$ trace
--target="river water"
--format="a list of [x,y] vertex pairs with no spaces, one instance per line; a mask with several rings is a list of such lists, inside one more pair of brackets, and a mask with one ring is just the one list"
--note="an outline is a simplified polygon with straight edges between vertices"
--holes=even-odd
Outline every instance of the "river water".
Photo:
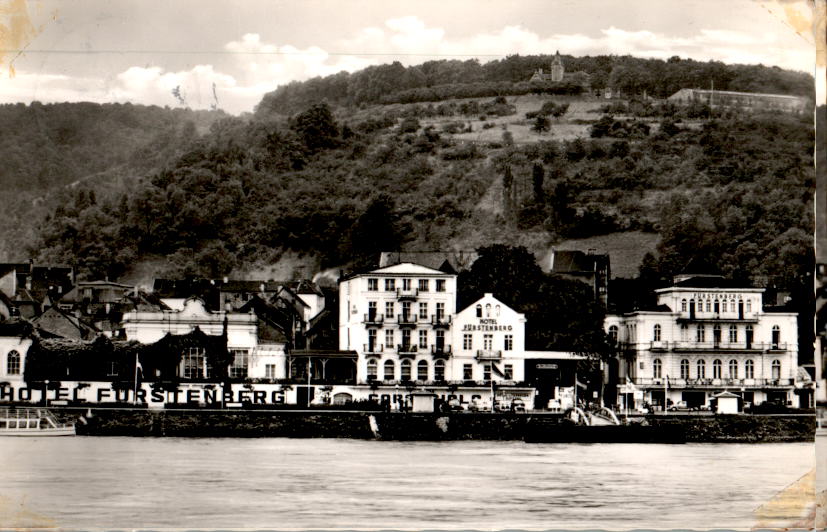
[[78,437],[74,438],[5,438],[0,441],[0,526],[58,526],[71,528],[136,527],[163,528],[406,528],[410,529],[699,528],[748,528],[754,525],[754,510],[815,466],[812,443],[643,445],[637,444],[528,444],[521,442],[391,442],[338,439],[211,439]]

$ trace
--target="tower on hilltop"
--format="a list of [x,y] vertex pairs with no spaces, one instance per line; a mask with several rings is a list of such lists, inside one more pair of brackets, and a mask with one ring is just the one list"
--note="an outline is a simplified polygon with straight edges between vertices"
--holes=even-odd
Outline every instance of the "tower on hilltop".
[[563,80],[565,70],[562,61],[561,57],[558,50],[555,55],[552,61],[551,66],[551,81],[555,82],[559,82]]

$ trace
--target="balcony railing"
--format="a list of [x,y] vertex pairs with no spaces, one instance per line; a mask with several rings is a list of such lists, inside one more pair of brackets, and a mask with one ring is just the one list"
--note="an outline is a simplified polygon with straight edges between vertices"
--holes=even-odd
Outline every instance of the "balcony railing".
[[757,342],[723,342],[672,341],[653,341],[635,344],[633,343],[624,343],[625,347],[629,347],[648,348],[653,351],[667,351],[665,350],[684,351],[714,350],[721,351],[748,351],[752,352],[769,351],[785,351],[789,348],[787,343]]
[[446,328],[450,326],[451,322],[451,316],[439,315],[431,315],[431,325],[435,328],[445,327]]
[[368,354],[381,354],[384,350],[384,345],[376,343],[372,344],[369,343],[364,345],[363,353]]
[[684,313],[677,318],[678,322],[723,322],[734,323],[738,322],[743,323],[757,323],[758,318],[752,313],[740,315],[731,313],[699,312],[696,311],[694,314]]
[[417,315],[413,314],[399,314],[397,317],[397,323],[401,326],[415,326],[417,323]]
[[373,325],[380,326],[384,323],[384,315],[375,313],[369,313],[364,315],[364,321],[367,326]]
[[452,345],[431,345],[431,353],[433,357],[449,357],[452,353]]
[[417,353],[418,347],[416,344],[397,344],[397,351],[400,356],[407,355],[414,355]]
[[[748,379],[726,378],[681,379],[669,377],[668,384],[668,388],[727,387],[755,387],[778,386],[789,386],[793,384],[793,379],[780,379],[758,378]],[[651,386],[666,386],[666,379],[662,378],[636,378],[631,380],[635,385]]]
[[494,361],[502,359],[502,350],[477,350],[476,357],[477,361]]
[[407,289],[399,288],[396,292],[398,300],[403,300],[408,299],[408,300],[417,298],[419,293],[418,289],[413,288]]

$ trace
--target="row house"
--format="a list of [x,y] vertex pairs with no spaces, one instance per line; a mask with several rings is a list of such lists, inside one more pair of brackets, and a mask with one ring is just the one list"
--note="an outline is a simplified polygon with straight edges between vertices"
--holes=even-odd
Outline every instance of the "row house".
[[765,309],[762,303],[763,289],[747,286],[716,276],[676,277],[673,287],[656,290],[657,307],[618,315],[608,315],[606,319],[606,333],[620,348],[618,404],[625,407],[634,407],[636,392],[638,399],[658,407],[684,401],[690,406],[707,405],[714,395],[726,391],[737,393],[743,401],[758,404],[765,402],[791,403],[797,369],[797,314],[790,312]]

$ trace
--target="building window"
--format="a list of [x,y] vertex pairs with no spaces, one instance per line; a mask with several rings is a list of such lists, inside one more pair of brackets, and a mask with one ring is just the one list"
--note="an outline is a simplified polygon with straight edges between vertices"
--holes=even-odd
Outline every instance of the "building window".
[[394,307],[394,302],[385,302],[385,316],[389,319],[393,319],[394,315],[395,308]]
[[377,302],[375,301],[369,301],[368,304],[368,317],[369,321],[372,321],[376,319],[377,313]]
[[420,292],[428,292],[429,290],[429,280],[425,279],[420,279],[418,283],[418,287]]
[[385,291],[395,291],[395,279],[385,279]]
[[21,359],[20,354],[15,350],[11,350],[7,355],[7,365],[6,367],[8,375],[20,375],[20,363]]
[[490,318],[491,316],[491,306],[490,304],[486,304],[485,307],[485,316],[486,318]]
[[508,334],[504,336],[504,350],[507,351],[511,351],[513,348],[513,335],[509,334]]
[[705,361],[702,359],[697,361],[696,370],[697,368],[697,378],[700,379],[704,379],[705,377]]
[[682,359],[680,363],[680,373],[681,379],[688,379],[689,377],[689,363],[688,359]]
[[405,320],[410,320],[412,316],[412,311],[411,313],[412,306],[411,302],[407,301],[403,302],[402,303],[402,315]]
[[713,378],[716,379],[720,379],[722,376],[722,364],[721,360],[717,359],[713,361]]
[[505,364],[503,374],[504,372],[504,379],[507,380],[513,380],[513,365],[511,364]]
[[706,312],[711,312],[711,302],[710,300],[706,300]]
[[184,353],[182,362],[183,368],[183,377],[189,379],[197,379],[210,378],[206,366],[206,353],[204,348],[196,347],[191,347]]
[[368,278],[368,291],[378,291],[378,279],[374,278]]
[[752,308],[752,304],[750,299],[746,300],[746,310],[747,312],[751,312]]
[[421,321],[427,321],[428,317],[428,306],[427,302],[423,302],[419,303],[419,317]]
[[270,379],[275,379],[276,377],[276,365],[274,364],[266,364],[265,367],[265,378]]
[[701,324],[700,323],[697,327],[696,332],[696,341],[700,343],[705,342],[705,326]]
[[410,349],[411,343],[411,331],[408,329],[404,329],[401,331],[402,339],[402,345],[405,350]]
[[491,364],[484,364],[483,367],[483,380],[486,381],[491,381]]
[[377,380],[378,376],[378,365],[376,360],[372,359],[367,361],[367,376],[368,380]]
[[436,344],[437,348],[441,351],[445,348],[445,331],[443,330],[437,330],[436,333]]
[[466,350],[471,350],[473,345],[472,338],[472,334],[463,334],[463,349]]
[[245,349],[231,349],[230,352],[234,358],[230,370],[230,378],[246,378],[248,374],[248,351]]
[[778,349],[780,345],[780,329],[778,325],[772,327],[771,337],[772,349]]
[[681,302],[681,312],[686,312],[687,310],[687,301],[686,299],[682,299]]
[[754,377],[754,362],[751,360],[747,360],[745,363],[745,378],[748,379],[753,379]]
[[384,364],[384,368],[383,379],[386,380],[395,380],[395,363],[391,360],[387,360]]
[[501,312],[501,308],[500,305],[495,305],[495,317],[500,317]]
[[738,340],[737,327],[738,326],[732,325],[729,328],[729,342],[732,343],[737,343]]
[[618,327],[615,325],[613,325],[609,327],[609,335],[610,341],[614,344],[616,344],[618,340]]
[[434,381],[445,381],[445,362],[442,360],[437,360],[434,364]]
[[654,359],[652,364],[653,368],[653,378],[661,378],[662,374],[662,363],[660,359]]
[[493,335],[491,334],[484,334],[484,344],[483,349],[486,350],[491,350],[493,347]]
[[436,305],[436,316],[438,320],[442,320],[445,316],[445,303],[443,302],[437,302]]
[[733,359],[729,361],[729,378],[732,379],[738,379],[738,364],[737,360]]
[[428,335],[427,330],[420,330],[419,333],[419,348],[422,349],[427,349],[428,345]]
[[411,360],[403,360],[401,363],[401,380],[406,381],[411,381]]
[[420,360],[417,365],[417,380],[422,381],[428,381],[428,362],[425,360]]
[[716,347],[720,344],[721,340],[721,329],[719,324],[715,324],[713,327],[713,342]]
[[483,317],[482,312],[482,305],[478,304],[477,306],[476,304],[476,317],[480,318]]
[[[716,314],[721,312],[719,300],[715,299],[714,302],[714,306],[713,310]],[[726,301],[724,301],[724,305],[726,305]]]
[[659,324],[655,324],[653,328],[653,341],[658,342],[662,341],[661,340],[661,327]]
[[463,380],[468,381],[473,380],[473,365],[471,364],[464,364],[463,367]]
[[406,279],[402,279],[402,287],[403,291],[410,291],[412,286],[412,280],[408,278],[404,278]]
[[438,279],[435,281],[436,285],[436,292],[445,292],[446,290],[446,281],[443,279]]
[[771,375],[773,380],[777,380],[780,379],[781,371],[781,365],[780,361],[776,359],[772,361],[771,368]]
[[394,345],[394,331],[391,329],[386,329],[385,332],[385,346],[389,347],[387,348],[392,350],[392,346]]
[[681,327],[681,340],[685,342],[688,341],[689,333],[689,328],[687,324],[682,324]]

